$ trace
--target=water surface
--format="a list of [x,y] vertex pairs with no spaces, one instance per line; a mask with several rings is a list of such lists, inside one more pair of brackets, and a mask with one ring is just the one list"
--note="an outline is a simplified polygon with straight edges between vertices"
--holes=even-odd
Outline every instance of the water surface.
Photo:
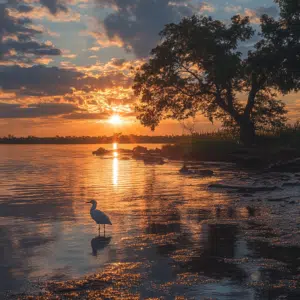
[[[263,214],[268,218],[270,212],[259,205],[249,205],[249,201],[241,202],[242,198],[255,200],[260,197],[269,197],[270,193],[247,195],[230,191],[222,192],[209,189],[208,184],[221,180],[238,178],[246,183],[253,176],[261,183],[264,175],[250,175],[223,164],[213,164],[202,167],[214,170],[215,176],[207,178],[180,175],[178,171],[181,165],[178,161],[162,165],[145,165],[142,161],[122,160],[117,157],[104,159],[90,154],[98,147],[94,145],[0,145],[0,290],[3,295],[26,292],[34,292],[41,283],[51,280],[59,281],[74,280],[102,272],[126,281],[124,291],[141,298],[156,297],[172,299],[176,296],[200,299],[211,297],[215,299],[275,299],[280,296],[299,297],[299,249],[270,245],[266,238],[276,234],[268,223],[257,222]],[[96,198],[99,208],[110,216],[113,226],[107,228],[106,237],[97,237],[98,230],[89,213],[90,205],[85,202]],[[294,196],[300,195],[299,186],[289,190]],[[138,283],[132,287],[129,283],[135,277]],[[253,234],[261,235],[261,239],[250,239]],[[271,181],[274,185],[279,179],[277,174]],[[121,148],[131,148],[135,145],[122,145]],[[145,145],[152,148],[158,145]]]

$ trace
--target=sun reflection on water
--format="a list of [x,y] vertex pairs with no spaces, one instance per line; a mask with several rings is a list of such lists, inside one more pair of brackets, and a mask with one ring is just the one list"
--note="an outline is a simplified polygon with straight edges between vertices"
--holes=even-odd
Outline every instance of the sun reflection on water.
[[116,157],[113,158],[113,162],[112,169],[113,169],[112,176],[112,181],[114,186],[117,186],[118,184],[118,166],[119,168],[118,163],[119,165],[118,158]]

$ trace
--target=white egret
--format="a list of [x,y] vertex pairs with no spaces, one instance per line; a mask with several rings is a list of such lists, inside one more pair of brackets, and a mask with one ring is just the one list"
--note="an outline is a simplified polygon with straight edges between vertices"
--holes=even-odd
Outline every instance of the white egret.
[[90,210],[90,214],[93,220],[99,225],[98,230],[100,236],[100,225],[103,224],[104,226],[104,236],[105,234],[105,225],[107,224],[112,225],[112,224],[108,216],[103,212],[99,210],[96,210],[97,204],[98,203],[94,200],[90,200],[92,201],[88,201],[87,203],[91,203],[92,205],[91,209]]

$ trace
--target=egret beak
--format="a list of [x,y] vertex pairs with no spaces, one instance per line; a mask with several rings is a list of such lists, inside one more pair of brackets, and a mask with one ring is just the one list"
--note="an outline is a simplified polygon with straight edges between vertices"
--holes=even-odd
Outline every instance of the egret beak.
[[85,203],[91,203],[91,201],[87,202]]

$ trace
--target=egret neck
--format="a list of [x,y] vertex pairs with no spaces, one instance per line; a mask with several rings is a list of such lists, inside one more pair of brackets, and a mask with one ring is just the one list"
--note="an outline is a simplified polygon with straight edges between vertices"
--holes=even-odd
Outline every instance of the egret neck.
[[97,204],[95,201],[92,205],[90,212],[91,210],[91,212],[96,209]]

